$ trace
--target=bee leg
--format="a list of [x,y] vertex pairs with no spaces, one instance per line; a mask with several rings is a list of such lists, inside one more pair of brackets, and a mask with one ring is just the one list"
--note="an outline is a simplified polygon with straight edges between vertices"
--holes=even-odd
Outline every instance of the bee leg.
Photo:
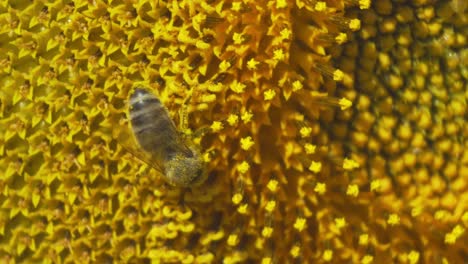
[[193,134],[192,138],[198,138],[203,137],[203,136],[211,131],[210,127],[202,127],[198,129],[193,132]]
[[185,195],[187,191],[187,189],[186,188],[182,188],[180,191],[179,201],[178,202],[179,206],[184,207],[185,207]]
[[180,129],[185,135],[189,129],[188,126],[188,109],[187,105],[184,104],[180,109],[178,114],[179,114],[180,125]]
[[192,94],[192,90],[190,93],[184,101],[182,105],[178,112],[179,118],[179,123],[180,131],[187,136],[191,134],[191,129],[190,131],[188,123],[189,113],[189,107],[191,102]]

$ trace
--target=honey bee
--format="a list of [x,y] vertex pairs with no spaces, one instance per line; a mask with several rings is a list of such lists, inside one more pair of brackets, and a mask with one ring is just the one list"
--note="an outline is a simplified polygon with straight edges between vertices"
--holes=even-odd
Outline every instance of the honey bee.
[[177,129],[166,108],[158,98],[143,87],[137,87],[130,97],[129,104],[129,112],[132,131],[141,148],[150,158],[150,162],[154,162],[164,175],[164,179],[170,184],[179,187],[193,187],[199,185],[205,181],[206,177],[205,165],[200,152],[196,146],[187,137],[182,135]]

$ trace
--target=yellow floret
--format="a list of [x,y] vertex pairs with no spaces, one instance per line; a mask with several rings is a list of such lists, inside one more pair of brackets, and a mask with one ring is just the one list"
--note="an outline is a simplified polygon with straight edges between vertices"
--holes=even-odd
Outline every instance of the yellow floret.
[[302,89],[303,88],[303,84],[299,81],[297,80],[293,82],[293,91],[297,91]]
[[338,81],[342,81],[344,77],[344,73],[340,70],[335,70],[333,73],[333,80]]
[[326,187],[325,183],[317,183],[314,189],[314,191],[322,195],[326,192]]
[[272,200],[270,201],[268,201],[265,207],[265,208],[267,212],[271,212],[275,209],[276,205],[276,201]]
[[234,91],[236,93],[243,93],[245,88],[246,88],[246,85],[242,83],[235,81],[237,82],[232,83],[230,87],[232,91]]
[[236,124],[237,124],[239,117],[237,115],[233,114],[231,114],[227,119],[227,123],[228,121],[229,125],[234,126]]
[[341,108],[341,110],[345,110],[351,107],[352,106],[352,102],[349,100],[345,98],[343,98],[339,100],[339,104]]
[[305,229],[306,225],[306,219],[304,218],[297,218],[294,224],[294,228],[298,230],[300,232]]
[[239,240],[238,236],[236,234],[232,234],[228,237],[227,242],[227,244],[230,246],[236,246],[238,244]]
[[316,146],[312,144],[308,143],[307,142],[304,146],[304,148],[307,154],[311,154],[315,153],[316,149]]
[[365,246],[368,245],[369,241],[369,237],[368,234],[363,234],[359,236],[359,245]]
[[254,143],[252,139],[253,138],[249,136],[249,137],[242,138],[240,141],[241,145],[241,148],[245,150],[249,150],[254,144]]
[[322,257],[324,261],[328,261],[327,262],[332,260],[333,258],[333,251],[329,249],[325,250]]
[[374,259],[374,257],[370,255],[365,255],[361,260],[361,264],[369,264],[373,263]]
[[361,26],[361,21],[358,19],[352,19],[349,24],[349,28],[354,31],[359,30]]
[[240,44],[244,41],[243,36],[242,34],[238,33],[234,33],[233,38],[234,44],[240,45],[238,44]]
[[232,201],[235,205],[237,205],[241,202],[243,198],[242,194],[238,193],[237,192],[234,196],[233,194]]
[[279,182],[275,180],[270,180],[267,185],[267,188],[272,192],[276,192],[276,191],[278,187]]
[[300,256],[300,250],[301,250],[299,246],[296,245],[292,247],[290,251],[291,256],[294,258],[296,258]]
[[327,6],[326,2],[321,1],[317,1],[315,5],[315,10],[321,12],[321,11],[325,11],[327,7]]
[[312,128],[308,127],[302,127],[299,132],[300,132],[301,137],[305,138],[309,136],[310,136],[311,132],[312,132]]
[[400,217],[396,214],[390,214],[387,220],[387,223],[393,226],[394,225],[398,225],[400,222]]
[[244,174],[249,170],[250,166],[248,162],[244,161],[240,164],[239,164],[237,168],[240,173],[243,174]]
[[351,185],[349,185],[347,189],[346,194],[350,196],[357,197],[359,194],[359,187],[357,185],[353,184]]
[[347,170],[351,170],[357,168],[359,168],[359,163],[358,163],[355,161],[354,160],[345,158],[343,162],[343,169]]
[[223,125],[222,122],[218,121],[214,121],[211,126],[210,128],[215,132],[218,132],[222,130],[223,129]]
[[254,58],[250,59],[247,63],[247,65],[248,69],[253,70],[254,70],[258,67],[257,66],[260,62],[257,61]]
[[308,169],[313,172],[315,173],[319,173],[320,172],[322,167],[322,163],[321,162],[313,161],[312,160],[311,164],[310,164]]
[[268,101],[268,100],[272,100],[276,95],[276,94],[275,90],[271,89],[270,89],[264,92],[264,99]]
[[244,112],[241,116],[241,120],[245,123],[246,123],[250,122],[253,116],[253,113],[252,113],[248,111]]
[[419,260],[420,256],[419,252],[412,250],[412,251],[408,253],[408,259],[411,264],[419,263]]
[[284,51],[281,49],[276,49],[275,51],[274,49],[273,55],[273,59],[277,61],[281,61],[285,60],[286,57]]
[[269,227],[264,227],[262,230],[262,236],[266,238],[272,237],[271,236],[273,232],[273,228]]

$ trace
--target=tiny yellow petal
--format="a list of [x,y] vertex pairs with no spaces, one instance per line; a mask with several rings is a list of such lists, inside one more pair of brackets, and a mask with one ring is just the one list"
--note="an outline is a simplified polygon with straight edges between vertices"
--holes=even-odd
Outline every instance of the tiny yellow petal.
[[377,191],[381,188],[382,184],[380,180],[378,179],[374,180],[371,183],[371,191]]
[[223,125],[222,122],[218,121],[214,121],[210,127],[211,128],[213,132],[218,132],[223,129]]
[[281,37],[284,39],[289,39],[292,33],[290,29],[288,28],[283,29],[280,33]]
[[358,163],[355,161],[354,160],[345,158],[343,162],[343,169],[347,170],[351,170],[357,168],[359,168],[359,163]]
[[338,229],[340,229],[344,227],[345,227],[346,223],[346,222],[345,218],[335,218],[335,224]]
[[283,61],[285,58],[285,54],[283,50],[281,49],[276,49],[274,52],[273,59],[274,59],[278,61]]
[[393,226],[394,225],[398,225],[400,223],[400,219],[398,215],[396,214],[390,214],[388,220],[387,218],[387,223]]
[[211,161],[212,158],[211,157],[210,153],[206,152],[208,153],[204,153],[203,156],[203,161],[207,163]]
[[351,196],[356,197],[359,195],[359,189],[358,185],[354,184],[350,184],[347,189],[347,195]]
[[462,218],[463,222],[468,222],[468,212],[464,212],[464,215],[463,213]]
[[461,236],[465,231],[465,230],[462,226],[458,225],[457,225],[453,228],[452,233],[457,236]]
[[361,21],[358,19],[352,19],[349,24],[349,28],[354,31],[359,30],[361,25]]
[[415,217],[420,215],[422,213],[423,209],[421,206],[417,206],[413,208],[412,208],[411,212],[411,216]]
[[230,89],[236,93],[243,93],[246,87],[246,85],[242,83],[235,81],[230,85]]
[[318,1],[317,3],[316,1],[315,10],[320,12],[322,11],[325,11],[327,7],[326,2],[321,1]]
[[235,126],[233,125],[237,124],[239,117],[235,114],[230,114],[227,120],[228,124],[232,126]]
[[243,43],[242,42],[244,41],[243,35],[240,33],[235,33],[233,34],[233,38],[234,44],[238,45]]
[[272,192],[276,192],[278,185],[278,181],[276,180],[270,180],[267,185],[267,188]]
[[434,218],[438,220],[445,220],[443,219],[447,218],[448,213],[444,210],[437,210],[434,215]]
[[306,143],[304,147],[306,152],[306,154],[311,154],[315,153],[316,149],[316,146],[312,144],[308,143]]
[[248,205],[249,204],[243,204],[239,206],[237,210],[240,214],[245,214],[247,213]]
[[253,116],[253,114],[249,111],[244,112],[241,116],[241,120],[245,122],[243,123],[247,123],[250,122]]
[[247,63],[247,68],[250,70],[254,70],[256,69],[258,64],[260,63],[253,58],[251,58]]
[[275,90],[271,89],[270,89],[264,92],[264,100],[272,100],[276,95],[276,94]]
[[231,67],[231,63],[228,61],[225,60],[221,62],[219,66],[220,71],[223,72],[230,68]]
[[361,263],[362,264],[371,264],[373,262],[374,258],[374,257],[370,255],[366,255],[362,258]]
[[352,102],[349,100],[345,98],[341,98],[339,101],[339,104],[341,108],[341,110],[345,110],[352,106]]
[[342,44],[346,42],[347,40],[347,34],[345,33],[340,33],[335,37],[335,41],[339,44]]
[[244,174],[249,170],[250,166],[248,162],[244,161],[242,163],[238,165],[238,168],[237,168],[240,173],[243,174]]
[[306,219],[304,218],[298,217],[300,218],[297,218],[294,224],[294,228],[300,232],[305,229],[306,225]]
[[308,127],[302,127],[299,132],[300,132],[301,137],[304,138],[310,136],[311,132],[312,132],[312,128]]
[[41,195],[35,194],[33,192],[32,197],[32,202],[34,207],[36,208],[39,202],[41,197],[39,196]]
[[413,250],[408,253],[408,259],[411,264],[415,264],[419,262],[420,254],[419,252]]
[[447,244],[454,244],[456,242],[457,238],[457,236],[452,233],[447,233],[445,236],[444,242]]
[[207,103],[211,103],[215,101],[216,101],[217,98],[215,94],[209,94],[207,95],[203,95],[201,98],[201,102]]
[[371,0],[359,0],[359,6],[361,10],[368,9],[369,9],[371,4]]
[[308,169],[313,172],[316,173],[320,172],[322,167],[322,166],[321,162],[312,161]]
[[292,85],[293,85],[293,90],[294,92],[302,89],[303,88],[303,84],[299,81],[298,80],[294,81]]
[[287,7],[287,1],[285,0],[277,0],[276,3],[276,8],[283,8]]
[[272,263],[272,259],[269,257],[264,257],[263,259],[262,257],[261,264],[271,264]]
[[227,244],[230,246],[236,246],[238,244],[239,240],[238,236],[236,234],[232,234],[228,237],[227,242]]
[[276,205],[276,202],[273,200],[269,200],[271,201],[268,201],[265,207],[266,211],[271,212],[275,209]]
[[319,183],[321,182],[317,183],[314,189],[314,191],[322,195],[326,192],[326,184],[324,183]]
[[243,138],[240,140],[241,146],[242,149],[245,150],[249,150],[254,144],[254,142],[250,136]]
[[209,91],[217,93],[223,91],[224,88],[222,84],[220,83],[213,84],[215,83],[213,83],[209,83],[207,88]]
[[262,236],[268,238],[269,236],[270,238],[273,232],[273,228],[269,227],[264,227],[262,230]]
[[296,245],[292,247],[290,251],[291,256],[294,258],[295,258],[299,257],[300,253],[300,247]]
[[325,250],[323,254],[323,259],[326,261],[331,261],[333,257],[333,251],[331,250]]
[[367,245],[369,241],[369,237],[368,234],[361,234],[359,237],[359,245],[365,246]]
[[338,69],[334,71],[333,74],[333,80],[336,81],[342,81],[344,79],[344,75],[343,71],[342,71]]
[[234,194],[232,198],[232,202],[236,205],[237,205],[242,201],[243,197],[243,195],[239,193],[235,193],[237,194]]
[[237,12],[241,10],[242,4],[242,2],[238,1],[240,2],[233,2],[232,5],[231,9],[234,11],[238,11]]

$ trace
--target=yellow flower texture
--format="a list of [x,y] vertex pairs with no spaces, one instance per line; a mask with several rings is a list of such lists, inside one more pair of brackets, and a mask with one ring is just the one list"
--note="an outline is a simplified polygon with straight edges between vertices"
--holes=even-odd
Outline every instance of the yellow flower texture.
[[[127,263],[462,263],[467,259],[468,196],[467,105],[468,91],[468,9],[464,1],[420,0],[273,1],[251,0],[227,1],[152,1],[148,0],[36,1],[0,1],[0,262],[5,263]],[[159,96],[178,125],[178,112],[186,106],[192,136],[200,129],[207,131],[195,140],[203,150],[209,176],[202,186],[184,190],[165,184],[159,172],[125,149],[118,135],[130,133],[127,119],[128,99],[136,85],[143,85]]]

